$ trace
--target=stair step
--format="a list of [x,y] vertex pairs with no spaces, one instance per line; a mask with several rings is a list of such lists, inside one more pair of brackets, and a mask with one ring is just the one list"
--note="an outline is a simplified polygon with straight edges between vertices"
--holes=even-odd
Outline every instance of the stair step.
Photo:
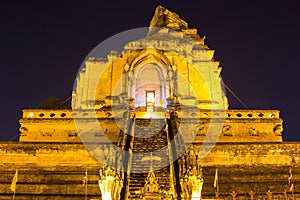
[[[160,150],[168,144],[167,140],[167,136],[165,124],[165,119],[136,119],[134,129],[134,136],[133,148],[132,152],[135,153],[134,161],[131,163],[131,167],[132,171],[139,170],[147,172],[145,173],[130,173],[129,187],[130,199],[140,199],[140,195],[136,194],[136,191],[140,191],[144,187],[145,183],[150,167],[149,163],[142,162],[143,153],[155,152],[153,156],[158,156],[162,158],[162,161],[166,162],[166,159],[168,159],[167,152],[162,152],[158,153],[157,150]],[[170,187],[169,166],[166,166],[161,169],[154,171],[156,177],[158,177],[158,182],[161,188],[168,190]],[[153,163],[153,170],[160,166],[157,164]],[[141,152],[141,155],[136,155]]]

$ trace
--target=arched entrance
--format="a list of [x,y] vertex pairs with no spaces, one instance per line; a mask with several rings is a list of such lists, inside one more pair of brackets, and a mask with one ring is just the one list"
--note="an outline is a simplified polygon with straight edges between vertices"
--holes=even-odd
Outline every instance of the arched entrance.
[[134,71],[135,71],[133,78],[135,79],[134,83],[136,83],[132,85],[132,97],[136,99],[136,107],[145,107],[147,111],[153,111],[155,107],[165,107],[165,100],[169,95],[169,86],[166,80],[167,72],[167,67],[160,66],[154,63],[147,63],[143,65],[136,67]]

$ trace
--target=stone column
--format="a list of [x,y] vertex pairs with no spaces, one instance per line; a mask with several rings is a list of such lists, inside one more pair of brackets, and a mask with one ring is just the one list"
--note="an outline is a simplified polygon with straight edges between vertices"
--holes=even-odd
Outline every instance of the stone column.
[[128,76],[128,81],[127,82],[128,86],[129,96],[132,97],[133,93],[133,86],[134,72],[131,70],[127,72],[128,74],[127,78]]

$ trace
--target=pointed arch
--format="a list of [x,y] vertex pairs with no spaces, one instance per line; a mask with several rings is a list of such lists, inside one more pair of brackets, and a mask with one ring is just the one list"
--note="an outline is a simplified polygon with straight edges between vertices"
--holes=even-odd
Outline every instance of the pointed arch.
[[172,66],[168,58],[160,51],[156,49],[148,48],[140,52],[132,61],[130,65],[131,66],[130,68],[131,70],[138,66],[143,65],[147,63],[155,63],[159,65],[159,64],[167,66],[172,67]]

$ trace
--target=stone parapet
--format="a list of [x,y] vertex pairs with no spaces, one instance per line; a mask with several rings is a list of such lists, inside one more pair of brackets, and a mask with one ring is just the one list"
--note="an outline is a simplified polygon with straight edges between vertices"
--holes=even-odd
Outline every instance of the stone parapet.
[[[180,121],[181,130],[189,141],[199,142],[203,142],[208,132],[209,127],[217,125],[222,127],[218,142],[282,142],[283,120],[280,118],[278,110],[239,110],[215,111],[201,110],[193,108],[184,108],[175,112]],[[66,142],[81,142],[74,120],[78,123],[83,124],[89,129],[95,132],[91,140],[92,142],[96,138],[103,137],[105,135],[113,142],[117,142],[120,131],[120,124],[124,123],[125,109],[117,109],[106,108],[95,110],[23,110],[23,115],[20,121],[20,141],[25,142],[33,141]],[[155,112],[151,114],[141,114],[142,112],[131,111],[131,117],[135,116],[139,118],[156,118]],[[168,112],[164,114],[160,112],[159,118],[170,117]],[[94,125],[94,120],[98,120],[99,124],[97,127],[89,127]]]

